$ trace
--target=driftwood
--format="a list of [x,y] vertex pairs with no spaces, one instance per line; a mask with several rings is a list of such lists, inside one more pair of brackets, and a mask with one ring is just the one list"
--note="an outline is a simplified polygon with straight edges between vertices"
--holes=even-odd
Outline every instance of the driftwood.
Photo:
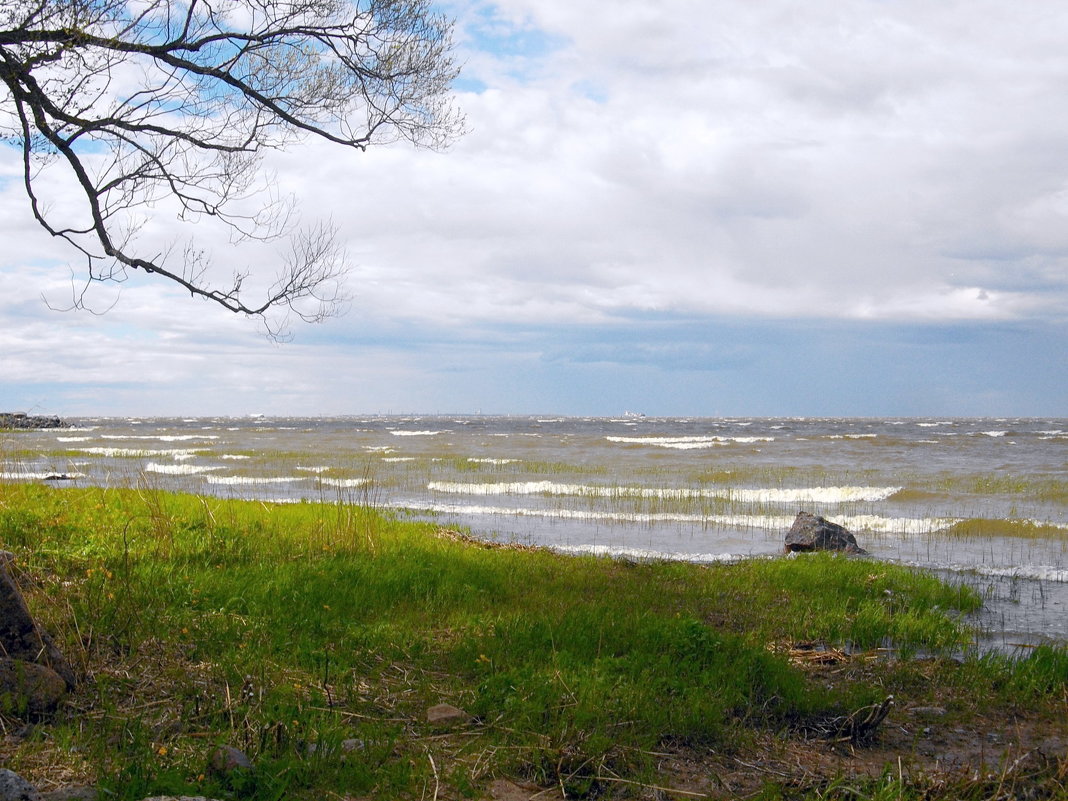
[[833,727],[833,731],[828,738],[836,742],[843,742],[862,743],[870,740],[880,725],[885,719],[894,702],[894,695],[889,695],[881,702],[860,708],[849,715],[834,719],[828,723]]

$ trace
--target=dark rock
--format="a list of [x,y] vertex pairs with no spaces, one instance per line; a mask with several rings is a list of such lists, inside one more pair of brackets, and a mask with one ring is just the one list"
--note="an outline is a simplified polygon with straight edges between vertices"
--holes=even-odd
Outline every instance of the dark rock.
[[37,718],[54,711],[66,693],[68,688],[64,679],[52,669],[42,665],[17,659],[0,658],[0,711],[21,717],[26,716]]
[[34,786],[29,783],[16,773],[8,769],[0,769],[0,801],[40,801],[40,795]]
[[243,771],[250,771],[253,766],[251,761],[245,753],[235,747],[227,745],[220,745],[213,750],[209,758],[209,767],[212,772],[223,777],[227,777],[236,772]]
[[12,659],[36,663],[50,668],[62,678],[70,690],[77,684],[75,673],[50,636],[34,620],[16,583],[12,571],[14,555],[5,551],[0,551],[0,654]]
[[854,535],[842,526],[806,512],[799,512],[791,528],[785,538],[785,551],[791,552],[823,550],[840,551],[851,554],[867,555],[867,551],[859,547]]

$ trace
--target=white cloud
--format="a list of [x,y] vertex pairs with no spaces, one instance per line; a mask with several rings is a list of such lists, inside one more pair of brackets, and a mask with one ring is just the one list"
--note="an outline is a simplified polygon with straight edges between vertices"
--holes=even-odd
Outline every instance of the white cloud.
[[[459,98],[472,131],[444,154],[400,146],[360,153],[313,141],[267,157],[281,193],[294,193],[304,219],[333,218],[354,262],[352,313],[312,338],[361,342],[358,366],[340,351],[263,347],[252,327],[139,276],[124,287],[120,305],[103,320],[45,316],[35,295],[69,295],[65,270],[28,270],[63,253],[52,240],[35,232],[9,160],[0,169],[0,225],[8,246],[3,276],[18,270],[18,286],[37,290],[8,296],[0,342],[28,354],[3,365],[5,380],[41,371],[103,381],[108,374],[154,381],[217,381],[237,397],[254,399],[256,390],[321,397],[322,383],[339,382],[354,399],[368,396],[359,379],[338,377],[339,361],[361,376],[373,366],[406,387],[441,356],[395,356],[367,345],[376,332],[446,331],[475,341],[487,327],[616,324],[650,314],[687,317],[812,318],[882,321],[998,321],[1063,319],[1068,305],[1068,49],[1068,9],[1045,3],[742,2],[603,0],[452,0],[441,7],[457,17],[465,76]],[[214,250],[220,274],[250,265],[272,275],[279,255],[269,247],[240,252],[199,225],[196,240]],[[146,247],[161,247],[179,235],[172,218],[159,213],[141,234]],[[52,355],[46,344],[75,330],[89,360]],[[129,351],[125,332],[154,332],[136,355]],[[415,409],[397,389],[388,405]]]

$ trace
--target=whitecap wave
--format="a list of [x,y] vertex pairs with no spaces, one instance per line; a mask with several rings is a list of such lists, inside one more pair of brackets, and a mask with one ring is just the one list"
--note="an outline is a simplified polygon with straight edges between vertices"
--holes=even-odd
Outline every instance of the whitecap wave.
[[590,555],[639,561],[679,561],[697,564],[728,563],[738,562],[752,557],[746,554],[726,553],[677,553],[629,547],[590,544],[586,545],[550,545],[551,550],[565,555]]
[[323,478],[320,480],[323,485],[339,488],[354,488],[364,486],[369,484],[370,480],[366,478],[337,479],[333,478]]
[[102,447],[75,448],[79,452],[112,458],[120,457],[139,458],[170,456],[177,459],[192,456],[203,452],[202,450],[190,449],[137,449]]
[[239,476],[206,476],[205,479],[208,483],[219,485],[261,485],[287,483],[291,483],[304,480],[302,477],[261,477]]
[[1021,565],[1023,566],[1001,567],[979,566],[971,569],[978,574],[998,577],[1021,578],[1063,583],[1068,583],[1068,569],[1045,565]]
[[217,435],[197,435],[193,434],[183,435],[132,435],[104,434],[99,438],[109,440],[152,440],[166,442],[178,442],[200,440],[215,440],[219,438]]
[[818,487],[789,489],[779,488],[658,488],[569,484],[547,481],[529,482],[476,483],[472,482],[430,482],[427,487],[430,491],[442,493],[476,495],[555,495],[628,499],[637,498],[675,500],[709,499],[740,503],[766,503],[771,504],[872,502],[884,500],[900,491],[903,487]]
[[222,469],[222,466],[190,465],[179,464],[173,465],[164,465],[156,463],[150,463],[144,467],[145,471],[168,475],[194,475]]
[[607,441],[619,443],[649,445],[671,449],[686,450],[717,447],[731,443],[745,444],[774,441],[775,437],[755,436],[741,436],[733,437],[713,435],[705,436],[682,436],[674,437],[652,436],[606,436]]
[[[794,523],[795,515],[706,514],[677,512],[632,513],[628,512],[567,509],[546,509],[469,504],[436,504],[430,503],[407,507],[438,513],[472,516],[539,517],[539,518],[629,524],[681,523],[715,527],[785,533]],[[906,537],[932,534],[949,527],[958,521],[946,518],[901,518],[860,515],[835,517],[833,521],[858,534],[864,533]]]
[[389,432],[395,436],[403,436],[407,437],[416,436],[435,436],[449,432],[442,430],[418,430],[414,431],[402,430],[393,430]]

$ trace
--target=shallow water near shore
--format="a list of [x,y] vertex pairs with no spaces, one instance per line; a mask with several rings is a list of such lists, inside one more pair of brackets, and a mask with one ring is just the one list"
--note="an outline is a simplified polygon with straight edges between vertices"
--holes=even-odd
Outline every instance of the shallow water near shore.
[[874,558],[918,566],[981,589],[989,600],[978,621],[985,632],[976,645],[1010,650],[1047,642],[1068,642],[1068,419],[774,419],[650,418],[630,415],[617,418],[453,416],[382,416],[323,418],[82,419],[65,429],[12,432],[0,438],[0,480],[54,481],[58,485],[143,486],[246,499],[364,503],[469,529],[482,538],[542,545],[570,553],[592,552],[634,559],[660,558],[708,562],[777,555],[796,511],[807,510],[848,526]]

